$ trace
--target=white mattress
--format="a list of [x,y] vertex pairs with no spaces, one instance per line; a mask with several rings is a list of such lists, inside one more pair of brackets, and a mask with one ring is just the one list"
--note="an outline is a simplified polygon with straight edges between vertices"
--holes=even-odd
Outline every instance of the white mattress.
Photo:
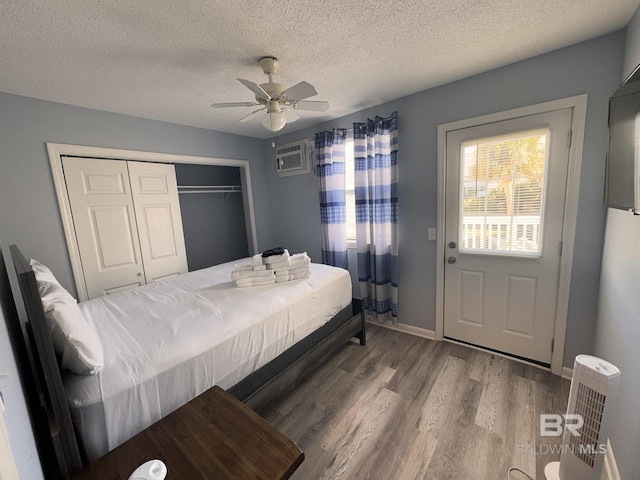
[[64,382],[74,423],[89,459],[96,459],[215,384],[228,389],[331,319],[351,302],[351,282],[347,270],[311,263],[311,278],[264,286],[238,288],[230,279],[231,270],[242,261],[227,263],[81,303],[80,307],[86,317],[96,328],[104,348],[105,366],[98,375],[84,376],[64,373]]

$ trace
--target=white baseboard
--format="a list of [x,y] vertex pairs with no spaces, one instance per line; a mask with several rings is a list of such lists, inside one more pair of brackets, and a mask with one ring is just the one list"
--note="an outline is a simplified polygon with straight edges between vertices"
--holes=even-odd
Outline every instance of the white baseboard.
[[398,331],[409,334],[432,340],[435,340],[435,333],[434,331],[401,323],[399,323],[396,325],[389,321],[382,323],[372,320],[367,319],[366,322],[375,325],[392,330]]
[[606,453],[604,459],[603,473],[601,477],[604,480],[621,480],[621,479],[617,465],[610,442],[607,439],[607,446]]
[[563,367],[562,372],[562,378],[566,379],[570,381],[572,380],[573,374],[573,369],[568,367]]

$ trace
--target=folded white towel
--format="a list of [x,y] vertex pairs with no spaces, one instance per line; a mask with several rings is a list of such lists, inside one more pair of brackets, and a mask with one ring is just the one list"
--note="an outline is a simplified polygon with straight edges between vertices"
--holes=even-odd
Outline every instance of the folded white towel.
[[273,275],[273,270],[260,270],[256,271],[250,267],[248,268],[236,269],[231,272],[231,277],[234,281],[245,278],[254,278],[267,277]]
[[252,258],[252,265],[256,266],[260,266],[263,265],[263,258],[261,253],[257,254],[255,254]]
[[274,275],[266,277],[253,277],[236,280],[236,285],[239,287],[245,287],[263,285],[271,284],[275,283],[276,279]]
[[289,262],[287,261],[282,261],[280,262],[267,264],[267,268],[276,269],[288,268],[289,266]]
[[269,268],[278,273],[283,273],[289,269],[288,263],[282,263],[271,265],[269,265]]
[[255,271],[262,271],[267,270],[267,266],[265,265],[253,265],[252,269]]
[[289,263],[289,267],[290,269],[303,268],[309,268],[310,264],[310,260],[298,260],[296,261],[290,261]]
[[310,257],[307,254],[307,252],[303,252],[301,253],[297,253],[295,254],[290,256],[290,259],[292,262],[300,260],[306,260],[310,261]]
[[305,266],[303,267],[293,268],[289,268],[288,273],[293,274],[300,274],[310,272],[310,270],[309,266]]
[[307,263],[298,261],[294,263],[292,262],[289,263],[289,270],[296,270],[300,268],[304,269],[309,270],[311,263]]

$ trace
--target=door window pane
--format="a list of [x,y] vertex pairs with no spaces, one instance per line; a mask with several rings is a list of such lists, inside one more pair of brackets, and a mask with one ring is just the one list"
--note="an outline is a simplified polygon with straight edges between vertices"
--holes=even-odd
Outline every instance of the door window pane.
[[461,147],[460,219],[458,245],[461,252],[529,256],[541,256],[546,167],[548,158],[549,129],[515,133],[507,136],[494,137],[464,142]]

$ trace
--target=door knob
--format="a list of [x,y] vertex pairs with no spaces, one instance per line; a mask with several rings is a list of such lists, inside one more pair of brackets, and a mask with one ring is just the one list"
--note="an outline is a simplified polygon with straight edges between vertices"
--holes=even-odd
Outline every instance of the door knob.
[[138,278],[139,277],[142,277],[144,274],[141,272],[137,273]]
[[453,264],[456,263],[456,258],[451,256],[449,257],[448,257],[447,261],[449,264]]
[[454,241],[450,242],[449,241],[448,247],[453,249],[454,248],[458,247],[457,246],[456,242],[452,242]]

